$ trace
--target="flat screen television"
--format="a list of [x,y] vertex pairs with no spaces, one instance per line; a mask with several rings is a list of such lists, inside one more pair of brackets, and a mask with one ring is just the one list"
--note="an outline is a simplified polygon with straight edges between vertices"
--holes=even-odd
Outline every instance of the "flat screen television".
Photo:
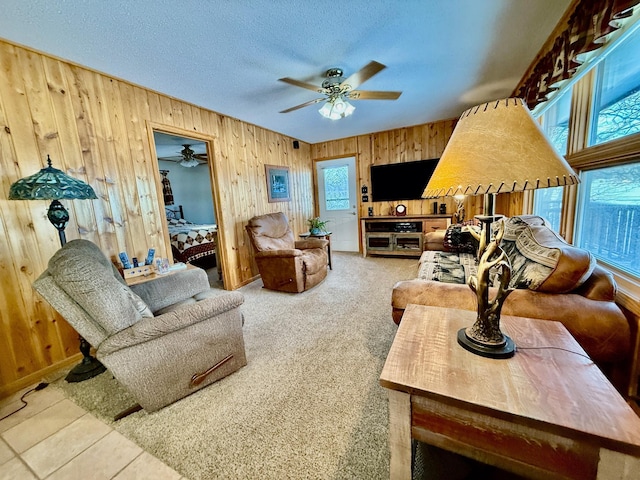
[[373,165],[370,167],[371,189],[372,201],[376,202],[381,201],[412,200],[421,199],[422,194],[434,171],[439,160],[439,158],[407,162],[378,165]]

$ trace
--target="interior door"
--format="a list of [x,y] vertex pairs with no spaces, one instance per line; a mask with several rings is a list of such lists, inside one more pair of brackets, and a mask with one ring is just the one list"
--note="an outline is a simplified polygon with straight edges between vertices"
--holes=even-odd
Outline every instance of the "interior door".
[[348,251],[355,252],[359,251],[356,185],[356,173],[355,156],[316,162],[316,175],[318,186],[319,216],[324,220],[328,220],[327,230],[332,232],[331,241],[331,249],[337,251]]

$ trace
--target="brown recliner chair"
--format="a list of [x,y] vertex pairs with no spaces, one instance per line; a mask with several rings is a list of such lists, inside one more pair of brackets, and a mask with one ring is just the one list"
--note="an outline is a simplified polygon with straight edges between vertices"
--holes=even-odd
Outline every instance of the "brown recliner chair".
[[279,212],[254,217],[250,219],[246,228],[255,252],[255,259],[265,288],[275,290],[296,293],[306,291],[321,282],[326,277],[328,260],[326,248],[328,240],[312,238],[296,242],[285,213]]

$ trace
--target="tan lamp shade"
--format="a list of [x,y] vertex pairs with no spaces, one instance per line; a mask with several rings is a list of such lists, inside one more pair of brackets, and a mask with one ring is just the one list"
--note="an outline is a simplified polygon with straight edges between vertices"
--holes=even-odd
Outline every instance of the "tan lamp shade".
[[443,196],[493,194],[576,184],[580,182],[567,162],[550,143],[521,98],[508,98],[479,105],[469,109],[462,114],[433,174],[423,193],[422,198],[434,198]]

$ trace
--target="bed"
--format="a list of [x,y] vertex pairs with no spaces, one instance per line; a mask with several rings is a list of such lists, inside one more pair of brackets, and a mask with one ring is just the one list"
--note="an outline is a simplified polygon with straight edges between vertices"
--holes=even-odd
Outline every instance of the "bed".
[[207,265],[215,266],[217,242],[217,224],[197,224],[184,219],[184,213],[181,205],[175,208],[165,207],[172,252],[176,262],[207,264]]

